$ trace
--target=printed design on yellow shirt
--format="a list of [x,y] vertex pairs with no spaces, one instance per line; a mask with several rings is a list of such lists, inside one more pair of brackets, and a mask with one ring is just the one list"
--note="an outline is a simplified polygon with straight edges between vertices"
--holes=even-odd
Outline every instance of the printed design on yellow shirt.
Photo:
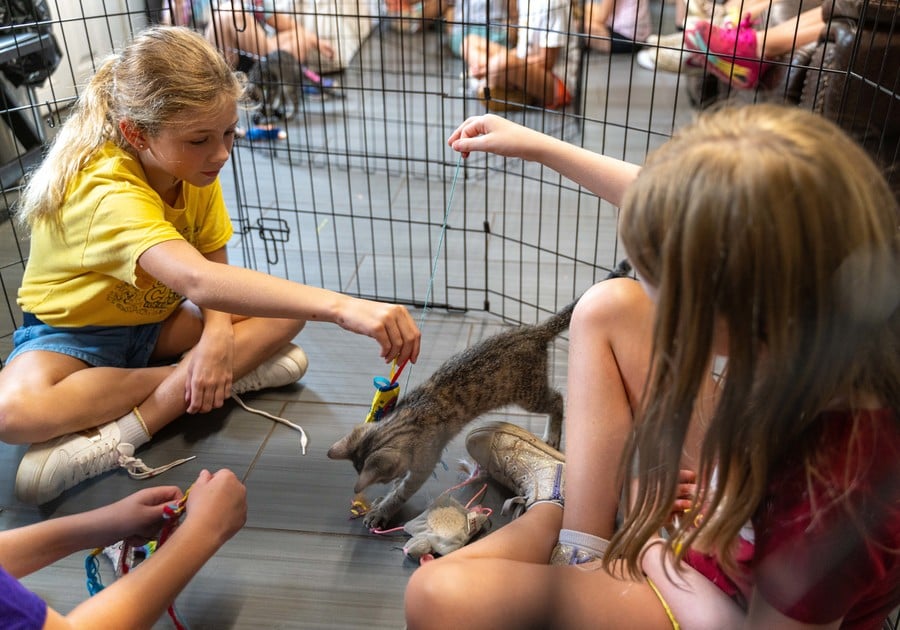
[[173,306],[182,301],[182,296],[157,281],[148,290],[142,290],[124,282],[120,282],[107,293],[107,301],[113,305],[120,311],[125,313],[160,314],[166,314],[171,311]]
[[[106,300],[122,313],[138,313],[142,315],[163,315],[167,316],[183,297],[166,286],[139,269],[137,273],[139,277],[152,284],[149,289],[142,289],[121,281],[106,294]],[[186,241],[196,246],[202,229],[194,224],[193,225],[176,226],[179,233]]]

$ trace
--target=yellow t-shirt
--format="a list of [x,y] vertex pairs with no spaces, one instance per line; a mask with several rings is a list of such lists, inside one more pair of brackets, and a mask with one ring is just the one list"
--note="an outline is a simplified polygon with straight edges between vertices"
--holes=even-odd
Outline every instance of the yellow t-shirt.
[[172,312],[183,298],[144,272],[137,264],[139,257],[149,248],[164,241],[180,239],[187,241],[204,254],[223,248],[232,236],[233,230],[224,202],[219,181],[200,189],[183,181],[181,194],[174,208],[165,203],[146,181],[142,167],[136,158],[111,143],[106,143],[70,183],[62,210],[62,231],[46,221],[34,226],[31,238],[30,254],[17,300],[23,311],[32,313],[45,323],[57,327],[136,325],[163,321]]

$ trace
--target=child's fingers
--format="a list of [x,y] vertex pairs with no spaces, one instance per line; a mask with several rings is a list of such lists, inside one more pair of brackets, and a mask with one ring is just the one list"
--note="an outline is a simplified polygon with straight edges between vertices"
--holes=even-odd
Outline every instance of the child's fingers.
[[689,499],[695,497],[697,493],[697,488],[698,488],[696,484],[679,484],[677,488],[677,498],[684,499]]

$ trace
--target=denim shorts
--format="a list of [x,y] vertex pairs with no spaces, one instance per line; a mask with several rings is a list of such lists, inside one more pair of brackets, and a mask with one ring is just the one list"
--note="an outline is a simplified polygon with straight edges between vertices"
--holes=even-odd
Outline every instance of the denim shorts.
[[18,328],[13,335],[14,348],[5,361],[7,365],[16,355],[33,350],[51,351],[74,357],[94,367],[111,367],[136,368],[148,366],[159,337],[163,322],[132,326],[92,326],[65,328],[49,326],[30,313],[25,313],[22,327]]

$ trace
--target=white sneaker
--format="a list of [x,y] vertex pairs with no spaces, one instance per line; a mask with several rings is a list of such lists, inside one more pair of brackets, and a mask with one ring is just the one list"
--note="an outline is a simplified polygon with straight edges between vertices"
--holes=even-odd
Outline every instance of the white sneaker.
[[304,375],[308,366],[308,360],[306,355],[300,347],[294,344],[287,344],[274,355],[256,368],[232,384],[232,394],[242,394],[268,388],[280,387],[294,383]]
[[675,73],[700,72],[700,68],[690,63],[696,53],[685,47],[683,33],[674,33],[658,37],[654,36],[649,37],[644,48],[638,51],[636,55],[636,61],[640,67],[650,70],[656,70]]
[[636,53],[635,58],[638,66],[651,71],[655,69],[656,63],[656,51],[648,48],[642,48]]
[[147,467],[141,460],[134,457],[134,446],[121,441],[120,430],[116,421],[96,428],[66,435],[41,443],[31,445],[20,462],[15,481],[15,493],[20,502],[31,504],[42,504],[55,498],[65,491],[84,481],[121,466],[135,479],[147,479],[193,458],[182,459],[155,469]]

